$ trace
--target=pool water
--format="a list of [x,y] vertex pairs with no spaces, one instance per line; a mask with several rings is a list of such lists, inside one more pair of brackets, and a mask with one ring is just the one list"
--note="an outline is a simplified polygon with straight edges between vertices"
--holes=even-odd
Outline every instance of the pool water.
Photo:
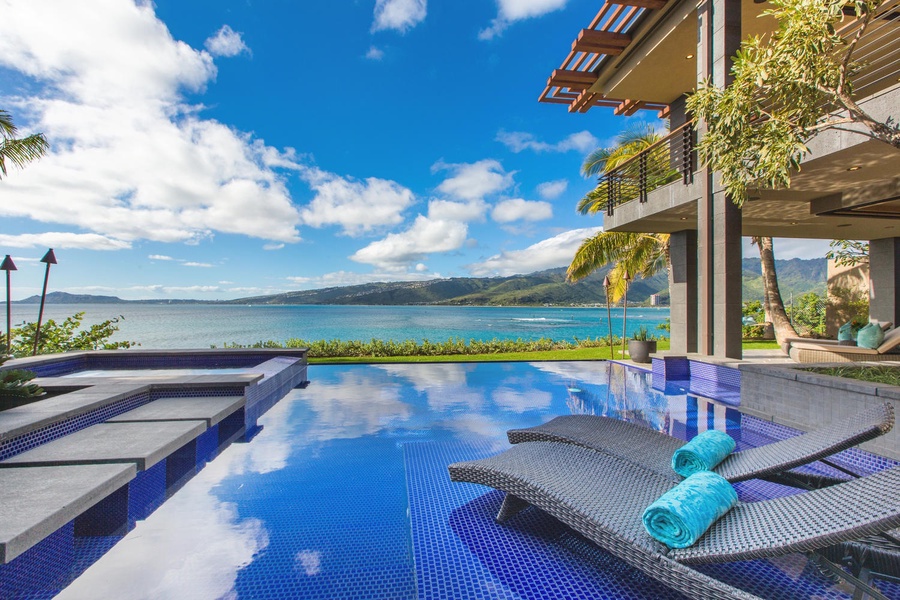
[[[685,438],[709,428],[723,429],[737,439],[739,448],[773,441],[775,434],[731,407],[679,391],[666,395],[650,386],[650,373],[609,363],[548,363],[311,366],[307,388],[293,390],[258,421],[262,429],[249,444],[232,444],[147,519],[136,526],[57,597],[65,599],[280,599],[473,598],[514,600],[528,598],[681,598],[671,591],[615,559],[538,510],[525,512],[512,527],[492,522],[502,495],[483,487],[449,482],[446,466],[451,462],[489,455],[507,448],[506,429],[535,425],[559,414],[580,413],[616,416]],[[829,581],[810,568],[803,557],[791,556],[773,561],[757,561],[708,569],[709,573],[772,598],[850,598],[848,590]],[[762,497],[781,486],[751,482],[739,488],[743,499]]]

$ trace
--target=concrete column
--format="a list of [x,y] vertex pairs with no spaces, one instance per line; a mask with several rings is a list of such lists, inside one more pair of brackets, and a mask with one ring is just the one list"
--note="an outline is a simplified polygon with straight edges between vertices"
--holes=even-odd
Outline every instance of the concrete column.
[[697,353],[697,324],[698,310],[697,293],[698,289],[697,272],[697,233],[694,229],[671,233],[669,246],[671,266],[669,274],[671,341],[671,351],[677,353]]
[[[720,357],[741,358],[741,213],[722,190],[716,174],[706,169],[697,174],[703,187],[698,206],[699,327],[698,340],[698,353]],[[731,58],[740,47],[741,35],[741,21],[740,0],[705,0],[698,9],[698,85],[709,77],[717,87],[725,87],[731,83]],[[701,124],[697,134],[701,136],[706,132]]]
[[900,307],[897,300],[900,295],[900,238],[887,238],[870,241],[869,256],[869,274],[870,318],[882,321],[892,321],[895,326],[900,325]]

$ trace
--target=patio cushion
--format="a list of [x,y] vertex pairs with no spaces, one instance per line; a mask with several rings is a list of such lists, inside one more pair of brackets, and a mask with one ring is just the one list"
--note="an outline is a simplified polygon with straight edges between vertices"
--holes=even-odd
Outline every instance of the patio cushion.
[[864,348],[877,349],[884,340],[885,335],[884,332],[880,326],[874,323],[871,323],[860,329],[857,335],[857,345]]

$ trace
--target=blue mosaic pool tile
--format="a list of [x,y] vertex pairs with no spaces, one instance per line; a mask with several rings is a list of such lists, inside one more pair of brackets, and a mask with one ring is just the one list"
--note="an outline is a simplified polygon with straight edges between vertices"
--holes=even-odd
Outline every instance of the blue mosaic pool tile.
[[450,482],[446,467],[449,463],[481,457],[498,451],[486,443],[438,442],[414,442],[404,444],[415,565],[419,599],[449,598],[517,600],[521,599],[572,598],[619,600],[661,598],[676,600],[683,598],[589,542],[543,512],[533,509],[523,512],[504,526],[493,520],[502,500],[502,494],[477,485]]
[[128,513],[129,505],[129,482],[99,502],[75,519],[75,538],[88,537],[121,536],[127,532],[129,525]]
[[151,401],[151,396],[146,393],[139,393],[117,402],[74,417],[30,432],[0,443],[0,461],[58,438],[91,426],[138,407]]
[[196,460],[195,465],[198,470],[203,468],[204,465],[215,457],[218,451],[219,445],[219,423],[208,428],[206,431],[196,438]]
[[102,536],[80,537],[76,536],[74,545],[75,553],[74,560],[72,566],[72,575],[71,580],[73,581],[111,549],[120,541],[123,539],[124,535],[116,535],[114,536]]
[[190,441],[172,453],[165,459],[166,465],[166,475],[165,484],[166,498],[170,497],[182,487],[191,478],[198,472],[197,459],[197,444],[196,439]]
[[0,598],[7,600],[20,600],[44,597],[52,597],[71,581],[71,568],[74,557],[74,522],[71,521],[8,563],[0,566]]
[[138,472],[137,476],[129,483],[129,503],[128,507],[129,529],[134,526],[136,521],[145,519],[163,503],[166,498],[166,459],[163,459],[147,470]]
[[242,517],[257,519],[268,531],[268,544],[238,575],[235,585],[237,597],[257,599],[320,598],[346,598],[375,599],[414,598],[415,582],[411,559],[402,450],[394,440],[374,438],[340,439],[306,446],[301,453],[292,456],[289,468],[244,476],[233,488],[225,481],[217,487],[217,498],[243,507]]

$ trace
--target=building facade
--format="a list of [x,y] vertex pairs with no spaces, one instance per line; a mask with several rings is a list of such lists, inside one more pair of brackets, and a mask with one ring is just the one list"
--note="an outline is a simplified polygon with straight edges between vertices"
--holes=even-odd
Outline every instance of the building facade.
[[[595,107],[611,107],[617,115],[629,116],[640,110],[654,110],[671,123],[667,137],[627,163],[604,175],[607,194],[605,230],[670,233],[670,290],[672,351],[731,358],[741,358],[741,236],[763,236],[817,239],[858,239],[870,241],[870,317],[900,324],[897,300],[900,278],[900,150],[857,132],[861,129],[825,130],[809,142],[809,154],[793,177],[790,189],[761,189],[739,209],[726,194],[716,173],[699,164],[694,147],[703,133],[703,123],[695,123],[685,109],[686,96],[708,79],[721,88],[731,83],[731,60],[745,37],[770,33],[778,27],[773,17],[764,15],[766,0],[622,0],[604,3],[593,20],[577,35],[567,58],[551,75],[539,101],[568,105],[570,112],[584,113]],[[854,81],[855,100],[877,119],[900,119],[900,0],[889,0],[882,5],[857,46],[855,57],[865,65]],[[860,24],[850,15],[840,25],[839,33],[852,36]]]

